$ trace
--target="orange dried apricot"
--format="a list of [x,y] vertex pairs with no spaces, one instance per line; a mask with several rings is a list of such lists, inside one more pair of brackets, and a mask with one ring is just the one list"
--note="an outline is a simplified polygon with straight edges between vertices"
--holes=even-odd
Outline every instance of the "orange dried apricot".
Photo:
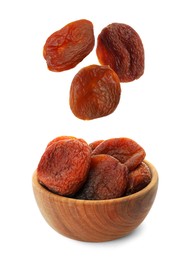
[[110,24],[102,30],[98,37],[97,47],[96,51],[100,64],[105,65],[109,65],[118,75],[121,82],[129,82],[139,78],[143,75],[144,71],[144,50],[142,42],[140,37],[136,31],[130,26],[125,24],[119,23]]
[[128,175],[128,185],[127,189],[126,194],[129,195],[139,191],[140,190],[147,186],[150,182],[152,177],[151,174],[149,167],[144,163],[142,162],[135,170],[131,171]]
[[126,166],[113,157],[109,155],[100,154],[100,155],[92,156],[91,161],[88,177],[84,185],[81,189],[76,195],[75,197],[79,199],[96,200],[103,200],[117,198],[123,196],[126,190],[127,184],[127,174],[128,170]]
[[61,29],[55,32],[48,37],[44,46],[43,51],[43,55],[47,63],[48,69],[52,71],[60,72],[66,70],[68,70],[74,67],[86,57],[92,50],[95,42],[92,22],[82,19],[70,23],[66,25]]
[[91,65],[81,69],[75,76],[71,84],[70,93],[70,107],[74,115],[79,118],[85,120],[89,120],[109,115],[115,110],[118,105],[120,99],[121,91],[120,82],[118,77],[116,73],[108,66]]
[[114,157],[127,166],[129,170],[130,171],[134,169],[144,160],[145,156],[146,155],[144,150],[141,146],[131,139],[127,138],[112,138],[106,140],[102,142],[92,151],[92,155],[103,154],[108,154]]
[[38,181],[50,190],[61,195],[71,196],[79,190],[86,180],[90,164],[91,156],[91,150],[88,144],[82,139],[70,139],[66,140],[60,140],[48,146],[48,147],[43,154],[38,165],[37,170]]

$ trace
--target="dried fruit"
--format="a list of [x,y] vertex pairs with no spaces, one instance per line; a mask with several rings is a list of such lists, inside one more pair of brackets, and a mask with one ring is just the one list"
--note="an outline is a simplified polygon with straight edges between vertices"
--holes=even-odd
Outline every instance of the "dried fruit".
[[76,198],[80,199],[97,200],[103,200],[117,198],[123,196],[126,190],[127,184],[127,174],[128,170],[126,166],[120,163],[118,160],[111,156],[102,154],[100,155],[92,156],[91,161],[90,168],[87,180],[81,190],[77,193]]
[[71,136],[58,136],[49,142],[41,158],[37,168],[38,181],[44,186],[53,192],[65,196],[86,200],[104,200],[117,198],[134,193],[144,188],[150,182],[152,177],[149,168],[143,161],[145,154],[143,148],[134,141],[128,138],[114,138],[106,140],[98,140],[93,142],[88,145],[84,140]]
[[38,165],[37,172],[39,182],[50,190],[61,195],[72,195],[79,190],[86,180],[90,163],[91,155],[91,150],[88,144],[82,139],[77,139],[74,138],[66,140],[61,140],[53,143],[47,148],[42,156],[40,161]]
[[108,65],[117,73],[119,77],[121,82],[128,82],[132,81],[141,77],[144,72],[144,50],[142,42],[139,35],[133,28],[128,25],[120,23],[112,23],[106,27],[102,30],[98,37],[97,47],[96,51],[100,64],[104,65]]
[[120,81],[116,73],[108,66],[90,65],[80,70],[75,76],[72,82],[70,90],[70,107],[75,116],[79,118],[84,120],[88,120],[97,118],[105,116],[111,114],[116,108],[119,102],[121,93]]
[[89,20],[81,19],[83,20],[78,20],[70,23],[65,26],[61,29],[55,32],[47,39],[43,49],[43,55],[46,60],[47,64],[49,70],[58,72],[70,69],[74,67],[86,57],[93,49],[95,40],[94,39],[93,25]]
[[103,154],[108,154],[114,157],[127,166],[129,170],[130,171],[134,169],[144,160],[145,156],[145,152],[143,148],[138,144],[134,141],[128,138],[112,138],[102,142],[92,151],[92,155]]
[[152,177],[151,174],[149,167],[144,163],[141,163],[135,170],[131,171],[128,175],[128,185],[126,194],[129,195],[139,191],[140,190],[147,186],[150,182]]

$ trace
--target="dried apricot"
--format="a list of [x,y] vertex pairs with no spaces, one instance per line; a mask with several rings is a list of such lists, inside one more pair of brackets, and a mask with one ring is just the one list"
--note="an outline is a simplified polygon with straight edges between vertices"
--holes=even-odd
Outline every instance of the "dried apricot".
[[126,190],[127,184],[127,174],[128,170],[126,166],[113,157],[109,155],[100,154],[102,155],[92,156],[91,161],[88,177],[84,185],[81,190],[77,193],[75,197],[79,199],[98,200],[103,200],[117,198],[123,196]]
[[51,35],[47,39],[43,49],[43,55],[46,61],[49,70],[58,72],[70,69],[74,67],[86,57],[92,50],[95,42],[93,29],[93,25],[90,21],[83,19],[69,23],[61,29],[55,32]]
[[130,171],[134,169],[142,162],[145,157],[145,152],[143,148],[141,146],[131,139],[127,138],[112,138],[102,142],[92,151],[92,155],[103,154],[108,154],[114,157],[127,166],[129,170]]
[[91,65],[81,69],[75,76],[71,84],[70,93],[70,107],[75,116],[81,119],[85,120],[89,120],[109,115],[115,110],[119,102],[121,93],[120,81],[116,73],[108,66]]
[[142,189],[147,186],[150,182],[152,177],[149,167],[144,163],[141,163],[135,170],[131,171],[128,175],[128,185],[126,193],[128,195],[132,194]]
[[86,180],[90,164],[91,154],[91,150],[88,144],[82,139],[71,139],[65,140],[65,139],[53,143],[47,148],[42,156],[38,165],[37,171],[38,181],[50,190],[61,195],[71,195],[75,193],[79,190]]
[[144,50],[142,42],[140,37],[134,29],[128,25],[120,23],[112,23],[106,27],[102,30],[98,37],[97,47],[96,51],[100,64],[104,65],[108,65],[117,73],[119,77],[121,82],[129,82],[139,78],[143,75],[144,71]]

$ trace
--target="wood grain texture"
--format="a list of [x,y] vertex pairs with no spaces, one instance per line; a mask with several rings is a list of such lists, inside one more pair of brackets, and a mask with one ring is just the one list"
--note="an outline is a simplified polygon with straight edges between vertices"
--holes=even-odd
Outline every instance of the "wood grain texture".
[[33,189],[36,201],[41,213],[49,225],[59,233],[70,238],[83,241],[98,242],[113,240],[128,234],[138,227],[147,215],[154,201],[158,186],[158,175],[154,166],[151,163],[144,161],[150,168],[152,175],[152,179],[148,186],[136,193],[125,197],[115,199],[91,201],[92,200],[80,200],[68,198],[55,194],[47,190],[38,183],[36,170],[34,173],[32,180]]

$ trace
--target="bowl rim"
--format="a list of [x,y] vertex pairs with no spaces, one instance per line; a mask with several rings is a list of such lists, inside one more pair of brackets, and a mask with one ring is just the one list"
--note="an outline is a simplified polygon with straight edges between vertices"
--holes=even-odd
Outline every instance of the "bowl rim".
[[64,202],[68,203],[69,202],[73,203],[90,204],[96,204],[114,203],[125,202],[123,201],[133,200],[142,196],[146,193],[150,191],[151,189],[157,185],[158,185],[158,173],[156,169],[153,165],[153,164],[146,160],[142,161],[148,166],[151,172],[152,176],[152,178],[149,184],[141,190],[137,192],[130,195],[127,195],[122,197],[104,200],[88,200],[78,199],[67,197],[54,193],[46,188],[38,182],[37,175],[37,170],[34,171],[32,178],[32,185],[37,187],[42,193],[44,193],[53,198],[64,203]]

